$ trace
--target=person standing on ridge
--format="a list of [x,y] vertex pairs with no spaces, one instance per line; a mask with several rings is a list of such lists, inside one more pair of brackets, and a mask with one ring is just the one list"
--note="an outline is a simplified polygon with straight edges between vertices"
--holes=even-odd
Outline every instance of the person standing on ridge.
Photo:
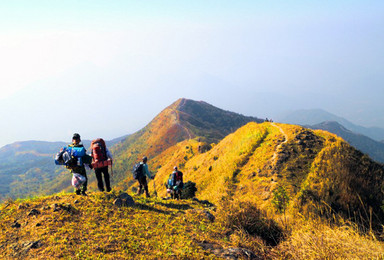
[[137,193],[137,195],[141,195],[143,191],[143,187],[144,188],[146,195],[147,199],[148,198],[150,197],[148,189],[147,176],[150,180],[152,178],[148,169],[147,161],[147,157],[145,155],[142,160],[142,162],[141,163],[140,161],[142,174],[140,174],[137,178],[137,179],[139,183],[139,189]]
[[[87,190],[87,184],[88,180],[84,164],[80,164],[77,162],[73,163],[73,164],[66,166],[71,172],[72,173],[77,173],[85,177],[86,181],[83,183],[82,188],[83,189],[76,189],[75,191],[77,195],[82,195],[87,196],[86,192]],[[72,139],[72,144],[68,145],[68,147],[70,147],[74,148],[76,147],[83,148],[85,149],[82,143],[81,145],[81,139],[79,134],[78,133],[74,133]]]
[[112,156],[106,145],[104,140],[101,138],[100,138],[93,140],[91,143],[91,155],[93,159],[93,161],[92,165],[95,171],[95,173],[97,180],[98,188],[101,192],[105,192],[104,191],[103,174],[104,176],[105,184],[107,193],[111,191],[110,180],[110,176],[108,170],[108,165],[112,165]]

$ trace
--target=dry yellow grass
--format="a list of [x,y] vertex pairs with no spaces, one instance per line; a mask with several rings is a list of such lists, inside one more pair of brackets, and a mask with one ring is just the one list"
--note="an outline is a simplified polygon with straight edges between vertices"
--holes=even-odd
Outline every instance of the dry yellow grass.
[[384,243],[369,235],[364,235],[359,233],[355,225],[348,225],[338,226],[326,224],[319,221],[308,220],[306,221],[299,221],[292,225],[293,229],[292,233],[287,240],[277,247],[272,255],[276,258],[305,259],[384,259]]

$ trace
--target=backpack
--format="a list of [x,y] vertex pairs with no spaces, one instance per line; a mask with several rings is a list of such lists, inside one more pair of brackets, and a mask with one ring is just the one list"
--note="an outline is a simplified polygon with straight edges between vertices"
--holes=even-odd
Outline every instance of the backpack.
[[169,175],[169,178],[167,182],[167,185],[169,189],[173,189],[173,188],[175,185],[175,173],[173,173]]
[[175,174],[176,176],[175,177],[176,183],[181,182],[183,182],[183,173],[180,171],[176,171]]
[[136,163],[133,168],[132,172],[133,176],[134,179],[138,179],[143,176],[143,167],[144,167],[142,163]]
[[71,146],[67,146],[69,147],[64,147],[60,152],[56,154],[55,159],[55,164],[58,165],[65,165],[70,167],[77,166],[75,165],[83,166],[83,157],[87,154],[84,152],[86,152],[85,148],[82,146],[76,146],[78,147]]
[[183,173],[180,171],[176,171],[175,174],[175,186],[178,186],[178,188],[183,188]]
[[108,159],[106,151],[106,146],[105,141],[101,138],[100,138],[93,140],[91,143],[91,152],[93,159],[94,162],[106,161]]
[[66,147],[66,149],[71,156],[71,160],[70,160],[65,164],[71,167],[76,166],[74,165],[83,166],[83,157],[85,156],[86,152],[85,148],[81,145],[82,146],[70,146]]
[[71,158],[71,156],[69,152],[64,148],[61,151],[55,155],[55,164],[58,165],[66,165],[69,161]]

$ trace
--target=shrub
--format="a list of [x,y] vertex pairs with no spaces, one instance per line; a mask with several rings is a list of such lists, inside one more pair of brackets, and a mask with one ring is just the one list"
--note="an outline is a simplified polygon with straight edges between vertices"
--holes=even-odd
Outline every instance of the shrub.
[[284,213],[285,214],[286,209],[289,203],[289,197],[286,190],[283,186],[279,186],[276,190],[273,191],[273,196],[272,203],[276,209],[280,214]]
[[189,181],[188,182],[184,184],[184,187],[182,191],[181,198],[184,199],[189,199],[194,198],[197,190],[196,185],[196,183]]
[[257,236],[261,238],[269,245],[273,246],[278,244],[281,240],[283,236],[282,230],[274,220],[267,218],[266,213],[258,208],[250,202],[234,202],[230,203],[227,201],[225,201],[221,208],[222,212],[221,211],[220,217],[222,224],[227,228],[234,230],[238,229],[247,233],[252,236]]

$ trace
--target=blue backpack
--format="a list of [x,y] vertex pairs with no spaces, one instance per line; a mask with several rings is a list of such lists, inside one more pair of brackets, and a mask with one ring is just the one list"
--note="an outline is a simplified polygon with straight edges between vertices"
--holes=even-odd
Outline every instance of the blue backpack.
[[172,189],[175,185],[176,184],[175,181],[176,177],[175,179],[175,173],[173,173],[169,175],[169,178],[167,183],[168,187],[168,188]]
[[61,165],[72,166],[75,164],[80,165],[78,166],[83,166],[83,158],[86,154],[86,150],[83,146],[77,147],[67,146],[69,147],[64,147],[60,152],[56,154],[55,159],[55,164],[57,165]]

